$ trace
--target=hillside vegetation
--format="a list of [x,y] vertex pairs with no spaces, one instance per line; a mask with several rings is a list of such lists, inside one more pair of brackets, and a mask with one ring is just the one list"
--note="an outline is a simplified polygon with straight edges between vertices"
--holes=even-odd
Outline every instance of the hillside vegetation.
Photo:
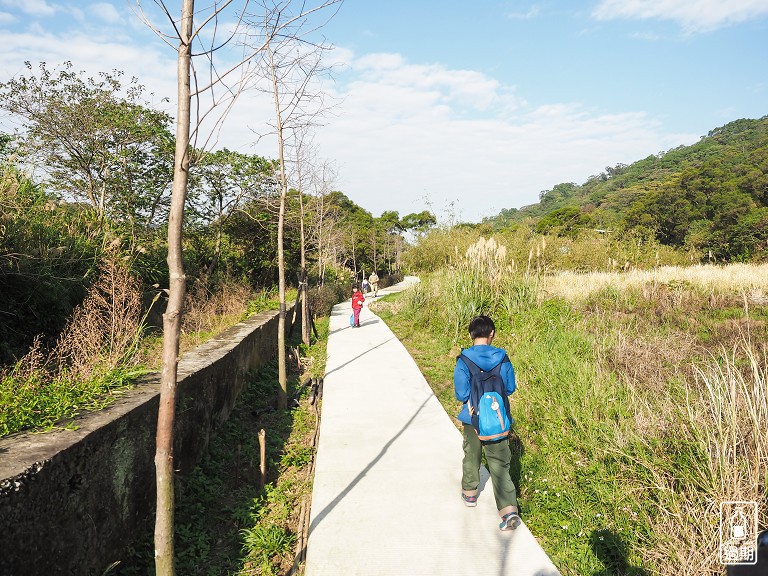
[[[511,402],[516,434],[512,445],[518,461],[512,474],[520,489],[523,518],[563,574],[714,575],[722,572],[718,559],[719,502],[741,500],[760,502],[760,529],[768,527],[768,510],[764,498],[768,473],[768,267],[764,265],[709,265],[633,268],[585,273],[557,272],[547,260],[551,246],[537,237],[527,246],[507,246],[503,239],[516,240],[516,235],[474,241],[466,246],[468,230],[441,233],[418,246],[421,262],[446,261],[423,274],[421,285],[380,306],[379,312],[412,354],[451,417],[460,411],[452,389],[452,372],[458,350],[471,344],[466,328],[471,317],[484,312],[495,319],[498,335],[494,344],[507,349],[520,381]],[[637,252],[637,261],[655,261],[656,246]],[[531,258],[512,265],[514,253],[533,253]],[[574,243],[570,253],[581,254],[590,248]],[[557,251],[562,263],[568,256]]]
[[[137,280],[145,305],[169,286],[166,243],[175,142],[171,116],[154,108],[161,95],[151,103],[137,80],[115,70],[88,77],[68,62],[55,67],[27,63],[24,73],[0,83],[0,108],[17,129],[13,134],[0,134],[0,367],[12,364],[27,353],[37,336],[46,347],[55,343],[74,309],[98,281],[99,269],[113,260],[121,260]],[[184,224],[183,248],[187,285],[196,294],[212,293],[234,284],[254,290],[270,290],[278,280],[277,241],[280,166],[272,159],[224,148],[213,151],[192,149]],[[427,211],[402,216],[391,210],[376,218],[335,188],[334,175],[321,158],[304,158],[304,180],[288,191],[284,244],[287,281],[294,283],[304,260],[311,285],[344,281],[346,291],[351,276],[376,269],[380,277],[396,271],[403,242],[402,231],[427,229],[435,220]]]
[[541,193],[539,203],[522,208],[506,210],[484,222],[496,230],[513,229],[530,219],[529,223],[538,233],[574,237],[585,231],[597,230],[616,235],[631,233],[654,239],[664,246],[686,249],[700,260],[715,261],[762,261],[768,257],[768,116],[758,119],[740,119],[711,131],[696,144],[677,148],[651,156],[628,165],[617,165],[581,184],[561,183]]

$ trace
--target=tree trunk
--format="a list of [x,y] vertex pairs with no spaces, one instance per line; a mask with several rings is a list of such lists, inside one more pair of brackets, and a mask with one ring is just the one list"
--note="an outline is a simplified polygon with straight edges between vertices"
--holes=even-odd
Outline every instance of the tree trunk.
[[301,312],[302,334],[302,342],[308,347],[310,343],[310,331],[308,293],[308,277],[306,265],[305,216],[303,198],[302,175],[302,142],[300,141],[298,145],[297,157],[298,171],[298,190],[300,213],[300,277],[299,290],[301,294]]
[[280,200],[277,239],[279,286],[279,312],[277,345],[278,349],[278,375],[279,379],[278,400],[278,409],[287,409],[287,389],[285,328],[286,306],[285,266],[284,251],[284,230],[285,210],[287,191],[287,179],[285,167],[283,129],[281,114],[277,72],[275,68],[274,57],[271,47],[267,44],[266,49],[269,55],[272,78],[275,108],[279,155],[280,177]]
[[324,198],[320,197],[320,203],[319,220],[317,226],[318,231],[317,236],[318,269],[319,283],[320,286],[324,286],[325,269],[326,269],[324,252],[326,248],[323,241],[324,225],[324,211],[325,209]]
[[189,160],[188,152],[190,128],[190,66],[194,0],[183,0],[179,33],[180,39],[177,64],[178,84],[178,108],[171,206],[168,229],[168,261],[170,282],[168,305],[163,317],[163,363],[157,428],[155,461],[157,494],[155,533],[155,563],[157,576],[171,576],[175,573],[174,564],[174,487],[173,436],[180,324],[185,292],[185,277],[182,254],[182,226],[187,187]]

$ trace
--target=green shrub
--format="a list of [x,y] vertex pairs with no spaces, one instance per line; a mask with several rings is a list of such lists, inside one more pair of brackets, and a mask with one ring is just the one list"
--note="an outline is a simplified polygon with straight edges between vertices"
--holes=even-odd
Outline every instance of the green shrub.
[[348,290],[340,284],[331,284],[327,283],[320,286],[310,288],[308,300],[314,317],[330,316],[333,306],[344,300],[348,297]]
[[379,288],[384,288],[392,286],[397,284],[403,281],[404,277],[403,272],[395,272],[388,274],[384,275],[380,280],[379,284]]

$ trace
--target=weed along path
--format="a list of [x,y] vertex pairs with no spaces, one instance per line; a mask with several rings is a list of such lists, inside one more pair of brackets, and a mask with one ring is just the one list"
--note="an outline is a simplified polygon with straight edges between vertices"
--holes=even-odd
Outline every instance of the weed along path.
[[[305,576],[385,576],[476,575],[555,576],[559,573],[524,524],[513,531],[501,532],[489,477],[485,471],[476,508],[465,508],[460,497],[462,438],[407,351],[383,322],[366,308],[361,313],[361,328],[349,327],[350,302],[335,306],[331,319],[319,441],[314,480]],[[402,289],[407,282],[389,290]]]

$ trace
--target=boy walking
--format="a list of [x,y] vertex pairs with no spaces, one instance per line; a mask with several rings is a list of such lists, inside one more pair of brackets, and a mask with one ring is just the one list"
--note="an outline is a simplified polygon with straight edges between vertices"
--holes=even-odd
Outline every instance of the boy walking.
[[[515,392],[516,386],[514,370],[505,350],[491,346],[495,333],[495,326],[491,318],[481,315],[473,318],[469,324],[469,332],[474,344],[463,350],[457,361],[454,373],[455,397],[464,403],[457,419],[463,424],[462,498],[466,506],[476,506],[480,479],[479,472],[482,456],[484,451],[491,478],[497,508],[502,521],[499,526],[502,531],[515,529],[520,523],[516,489],[511,477],[511,452],[507,432],[498,440],[481,441],[472,422],[472,413],[476,408],[469,408],[472,373],[489,373],[495,371],[499,373],[507,396]],[[497,410],[508,411],[508,403],[504,402]],[[507,413],[510,423],[512,417]]]
[[360,321],[359,319],[361,310],[363,306],[363,302],[365,301],[363,294],[359,291],[357,286],[354,286],[353,289],[352,301],[353,319],[353,327],[360,327]]

